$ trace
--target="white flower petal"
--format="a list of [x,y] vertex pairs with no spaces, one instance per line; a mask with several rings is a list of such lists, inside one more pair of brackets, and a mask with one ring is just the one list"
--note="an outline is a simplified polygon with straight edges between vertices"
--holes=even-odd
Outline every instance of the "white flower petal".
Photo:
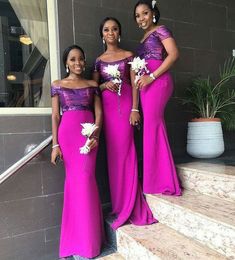
[[82,134],[83,135],[87,137],[90,137],[94,131],[99,127],[94,124],[90,123],[84,123],[82,124],[81,124],[83,128],[81,132]]

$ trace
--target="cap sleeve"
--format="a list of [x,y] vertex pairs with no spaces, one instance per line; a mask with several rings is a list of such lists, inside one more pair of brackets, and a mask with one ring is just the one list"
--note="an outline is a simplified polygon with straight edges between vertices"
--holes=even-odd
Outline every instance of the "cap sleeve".
[[54,95],[59,95],[59,89],[61,89],[57,86],[53,86],[52,84],[51,89],[51,97],[56,96]]
[[98,72],[100,71],[100,61],[101,60],[97,59],[96,60],[93,67],[93,71]]
[[173,37],[172,33],[167,27],[163,25],[164,26],[160,26],[157,31],[159,39],[162,41],[168,38],[172,38]]

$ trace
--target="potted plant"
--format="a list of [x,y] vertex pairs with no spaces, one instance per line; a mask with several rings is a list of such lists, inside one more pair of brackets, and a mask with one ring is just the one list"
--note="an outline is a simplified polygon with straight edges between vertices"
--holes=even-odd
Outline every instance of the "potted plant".
[[213,83],[210,76],[206,78],[199,77],[193,81],[193,85],[186,89],[186,95],[182,100],[184,104],[188,104],[191,111],[197,117],[188,123],[187,146],[187,152],[192,156],[198,158],[214,158],[220,156],[224,151],[223,131],[222,133],[221,121],[225,129],[234,130],[235,128],[235,89],[230,86],[231,79],[235,76],[235,58],[225,60],[224,65],[220,68],[218,81]]

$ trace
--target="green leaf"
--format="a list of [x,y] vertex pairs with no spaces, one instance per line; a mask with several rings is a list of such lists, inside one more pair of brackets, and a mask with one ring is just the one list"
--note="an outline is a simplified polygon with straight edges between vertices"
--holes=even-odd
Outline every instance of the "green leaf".
[[219,69],[219,81],[215,83],[212,82],[210,76],[206,78],[197,78],[192,81],[192,86],[188,87],[186,90],[185,96],[181,99],[181,102],[188,105],[193,113],[198,117],[210,118],[219,117],[222,119],[224,126],[228,129],[235,129],[235,92],[234,87],[230,88],[229,84],[234,76],[235,77],[235,58],[230,58],[225,61],[223,66]]

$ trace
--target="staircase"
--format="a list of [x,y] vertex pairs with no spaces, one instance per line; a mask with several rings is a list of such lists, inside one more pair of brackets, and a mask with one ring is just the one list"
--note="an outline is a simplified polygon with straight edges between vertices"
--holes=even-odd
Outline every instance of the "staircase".
[[[162,259],[166,260],[185,259],[189,260],[198,259],[208,260],[225,259],[235,259],[235,167],[199,162],[192,162],[194,163],[181,164],[177,166],[178,171],[184,190],[183,195],[180,197],[157,195],[147,195],[146,198],[152,210],[154,215],[159,221],[159,223],[147,226],[142,226],[126,225],[118,229],[116,233],[116,247],[117,251],[105,256],[98,257],[98,259],[111,260],[127,259],[128,260],[147,260]],[[115,243],[115,235],[111,233],[114,247]]]

